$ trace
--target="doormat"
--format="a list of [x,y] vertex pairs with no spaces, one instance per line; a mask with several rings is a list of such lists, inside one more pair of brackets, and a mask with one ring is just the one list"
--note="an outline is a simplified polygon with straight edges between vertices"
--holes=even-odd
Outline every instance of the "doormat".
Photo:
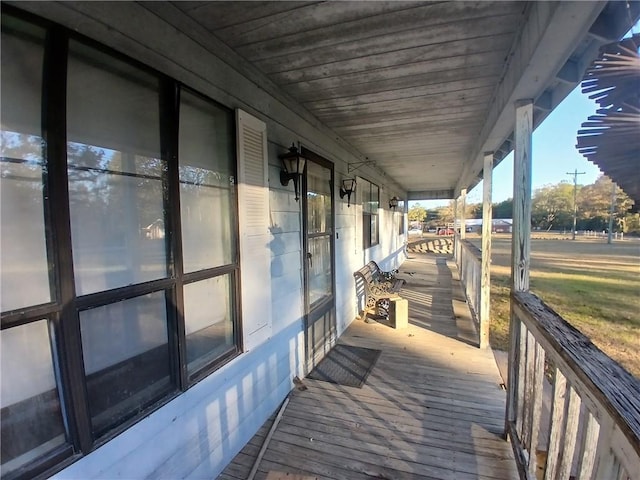
[[324,381],[345,386],[349,386],[361,388],[375,365],[382,350],[351,346],[342,344],[337,344],[329,353],[312,371],[308,376],[308,378]]

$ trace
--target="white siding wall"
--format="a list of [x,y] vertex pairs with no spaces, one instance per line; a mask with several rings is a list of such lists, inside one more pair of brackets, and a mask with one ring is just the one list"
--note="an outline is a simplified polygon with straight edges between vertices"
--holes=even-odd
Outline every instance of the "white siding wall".
[[[342,179],[355,176],[347,171],[347,163],[360,161],[335,139],[335,135],[287,97],[280,94],[214,38],[193,25],[168,3],[147,4],[88,2],[61,4],[50,2],[16,3],[16,5],[89,36],[177,79],[231,108],[241,108],[265,122],[268,140],[269,213],[268,228],[270,233],[271,323],[270,336],[128,430],[58,474],[55,478],[214,478],[285,398],[292,385],[292,377],[303,373],[304,349],[301,256],[301,203],[294,201],[293,186],[283,187],[279,181],[280,162],[278,156],[295,140],[335,163],[336,241],[336,301],[338,334],[342,333],[354,319],[357,309],[352,273],[370,259],[375,259],[385,268],[396,268],[404,259],[404,236],[397,236],[398,226],[388,208],[388,197],[395,195],[405,197],[399,188],[365,165],[357,173],[381,187],[380,244],[367,250],[362,249],[361,207],[354,196],[350,209],[337,194]],[[169,11],[172,26],[161,19]]]

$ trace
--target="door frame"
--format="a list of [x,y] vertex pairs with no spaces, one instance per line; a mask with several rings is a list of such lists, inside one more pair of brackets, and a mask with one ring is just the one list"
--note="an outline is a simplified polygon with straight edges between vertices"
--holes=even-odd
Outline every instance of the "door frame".
[[[309,328],[321,317],[328,313],[333,320],[333,325],[330,325],[329,336],[325,338],[321,354],[326,354],[337,340],[336,299],[335,224],[335,174],[334,163],[310,150],[302,146],[301,153],[307,160],[301,184],[302,214],[302,244],[303,290],[303,308],[305,359],[305,369],[308,374],[320,359],[309,343]],[[310,161],[330,170],[331,225],[330,229],[331,287],[331,293],[329,297],[319,302],[311,308],[309,300],[309,272],[308,253],[309,237],[308,233],[307,166]]]

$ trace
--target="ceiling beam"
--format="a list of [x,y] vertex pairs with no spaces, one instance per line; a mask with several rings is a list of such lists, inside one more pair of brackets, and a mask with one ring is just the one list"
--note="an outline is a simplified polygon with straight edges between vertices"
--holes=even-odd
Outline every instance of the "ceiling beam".
[[411,201],[428,200],[454,199],[454,190],[449,189],[447,190],[431,190],[413,191],[409,191],[407,195],[407,200]]
[[556,76],[557,79],[566,83],[573,85],[575,85],[581,81],[582,74],[580,70],[580,65],[574,59],[569,59],[563,66],[560,70]]

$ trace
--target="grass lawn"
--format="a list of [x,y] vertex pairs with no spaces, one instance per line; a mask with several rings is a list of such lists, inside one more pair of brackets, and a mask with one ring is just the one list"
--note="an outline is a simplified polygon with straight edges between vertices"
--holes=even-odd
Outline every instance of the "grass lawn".
[[[558,237],[546,238],[533,233],[531,247],[531,290],[566,320],[585,334],[602,350],[621,364],[636,377],[640,378],[640,242],[633,240],[618,241],[609,246],[604,239],[579,238],[575,241]],[[511,235],[495,234],[492,238],[491,303],[491,320],[490,341],[493,349],[508,350],[508,336]],[[480,247],[480,237],[475,234],[468,234],[467,239]]]

